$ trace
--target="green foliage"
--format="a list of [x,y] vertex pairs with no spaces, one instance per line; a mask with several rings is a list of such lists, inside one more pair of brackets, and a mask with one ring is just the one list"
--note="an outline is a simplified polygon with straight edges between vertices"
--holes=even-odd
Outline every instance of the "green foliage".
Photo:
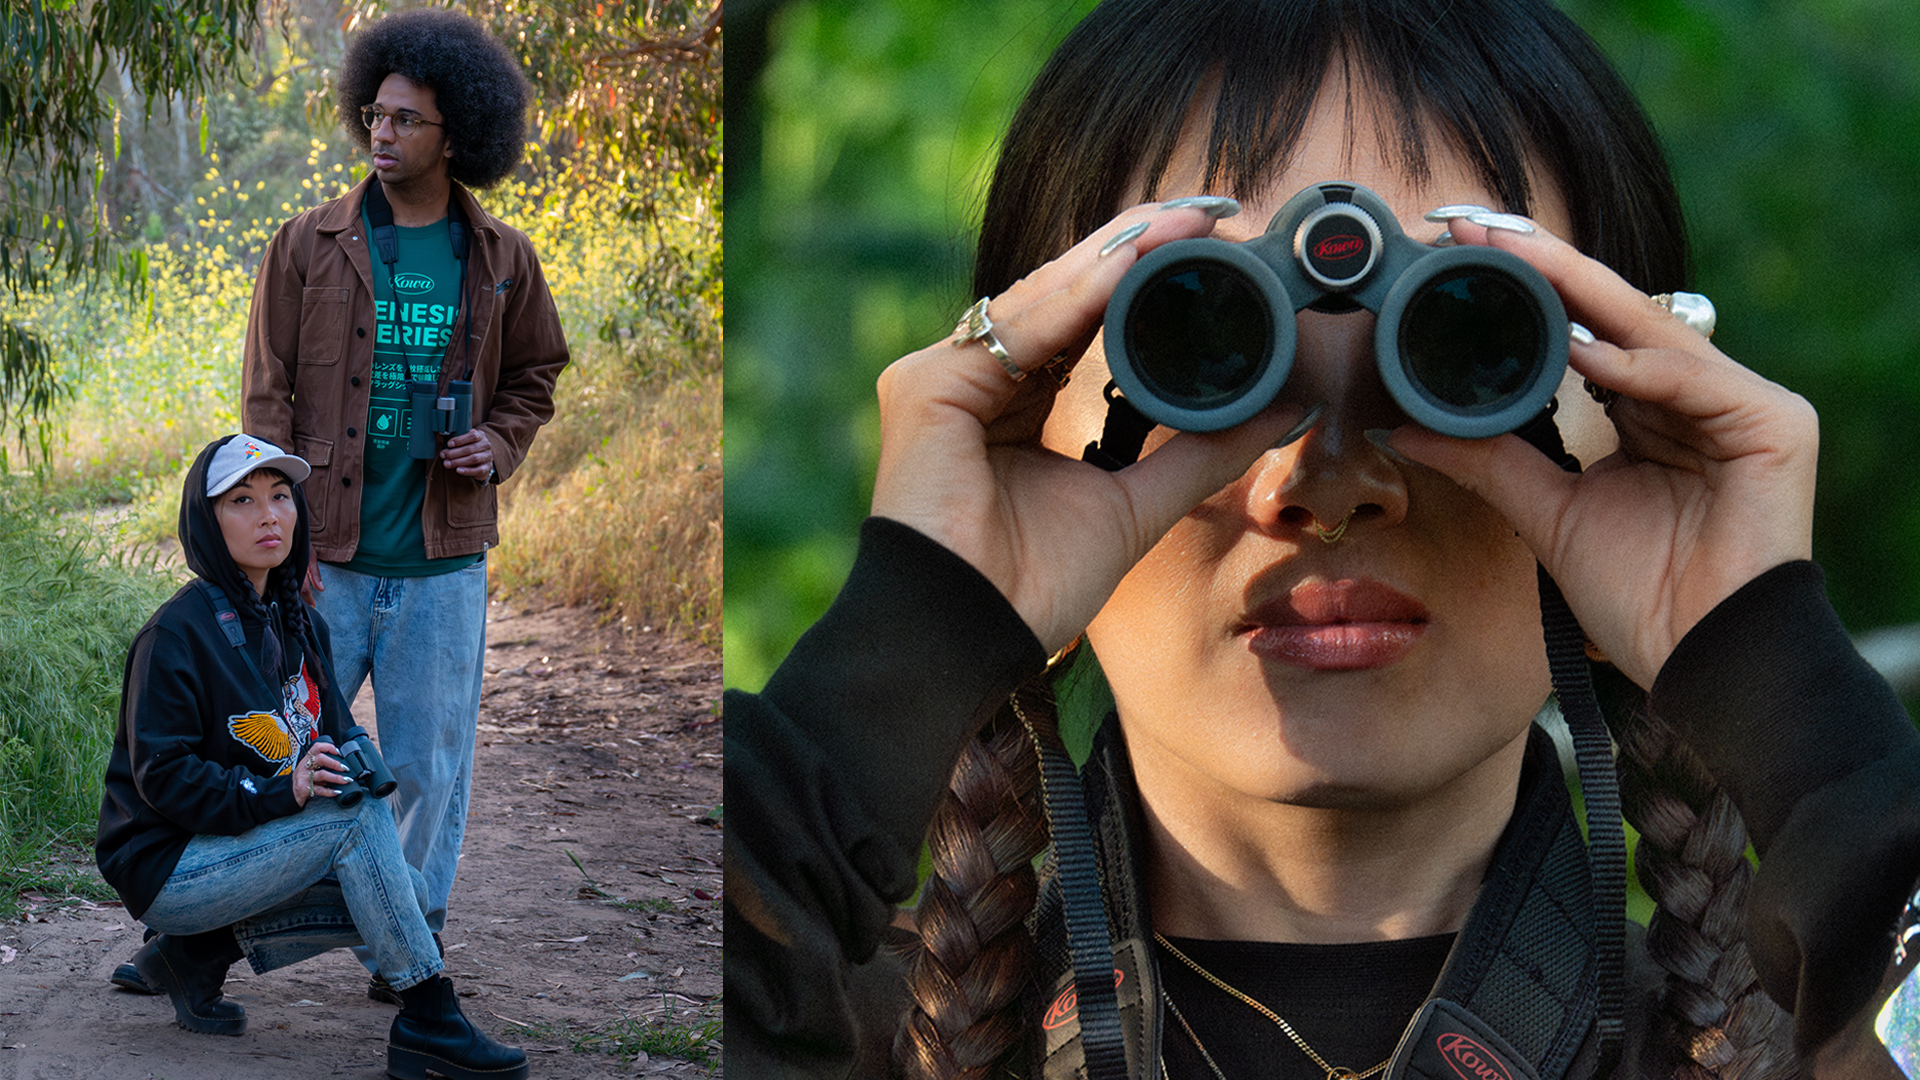
[[1815,4],[1733,5],[1675,0],[1569,0],[1569,10],[1622,66],[1669,150],[1694,240],[1697,289],[1713,297],[1721,316],[1714,343],[1741,362],[1808,397],[1821,414],[1822,434],[1815,541],[1837,608],[1855,633],[1883,625],[1920,621],[1920,491],[1910,459],[1912,422],[1920,413],[1920,322],[1912,315],[1913,297],[1920,294],[1920,202],[1913,197],[1920,170],[1920,7],[1885,0],[1825,0]]
[[[240,68],[256,21],[254,6],[242,0],[186,0],[165,4],[104,0],[83,4],[6,0],[0,8],[0,141],[4,146],[4,188],[0,195],[0,283],[12,295],[42,291],[61,278],[95,277],[108,269],[137,291],[147,269],[141,256],[118,249],[95,201],[111,155],[118,159],[123,110],[104,82],[111,71],[138,102],[138,117],[150,117],[155,100],[195,100]],[[32,323],[0,314],[0,429],[11,423],[24,446],[26,421],[45,416],[59,396],[51,346]]]
[[115,725],[124,659],[134,632],[178,583],[153,569],[106,558],[89,521],[76,519],[66,527],[23,484],[0,480],[0,867],[16,866],[47,838],[90,835],[98,812],[104,768]]
[[727,355],[727,598],[724,649],[727,686],[758,687],[798,635],[831,602],[851,563],[855,529],[866,511],[879,430],[872,385],[886,363],[943,335],[964,305],[971,236],[998,138],[1045,55],[1091,4],[999,0],[967,5],[822,1],[780,5],[763,34],[774,47],[760,82],[738,96],[753,108],[727,167],[734,300]]
[[[735,290],[727,368],[728,475],[726,684],[754,689],[837,592],[849,566],[878,448],[873,381],[888,362],[941,337],[966,303],[967,263],[995,141],[1046,53],[1091,3],[1009,0],[955,6],[928,0],[806,0],[748,7],[771,22],[735,19],[736,56],[764,38],[767,60],[759,80],[739,79],[735,147],[728,164]],[[1920,278],[1920,7],[1886,0],[1825,0],[1817,4],[1732,4],[1690,0],[1564,0],[1623,70],[1668,145],[1695,243],[1696,288],[1714,298],[1722,318],[1715,342],[1737,359],[1809,397],[1824,418],[1815,546],[1842,616],[1854,629],[1920,621],[1920,484],[1914,483],[1908,432],[1920,409],[1920,323],[1909,312]]]

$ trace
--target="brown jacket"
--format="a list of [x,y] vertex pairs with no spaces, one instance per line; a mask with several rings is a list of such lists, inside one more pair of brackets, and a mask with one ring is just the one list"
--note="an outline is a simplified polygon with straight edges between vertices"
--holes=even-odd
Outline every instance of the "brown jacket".
[[[369,407],[375,322],[369,246],[359,207],[371,175],[351,192],[284,222],[265,253],[253,296],[243,362],[243,427],[250,433],[291,449],[313,467],[305,490],[311,513],[313,547],[323,561],[347,561],[358,547],[365,421]],[[524,458],[538,428],[551,417],[553,385],[570,357],[560,322],[529,238],[486,213],[466,190],[453,185],[473,230],[466,291],[472,309],[473,423],[491,442],[497,481],[509,478]],[[437,465],[429,469],[422,514],[426,557],[476,554],[498,543],[496,488]],[[456,333],[438,374],[442,388],[464,370],[465,353]]]

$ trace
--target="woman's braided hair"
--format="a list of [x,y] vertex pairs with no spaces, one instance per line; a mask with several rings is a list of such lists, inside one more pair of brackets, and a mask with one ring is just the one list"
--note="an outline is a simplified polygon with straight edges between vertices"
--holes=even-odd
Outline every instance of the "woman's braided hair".
[[[1138,198],[1153,198],[1200,93],[1215,93],[1204,184],[1233,195],[1257,189],[1285,166],[1331,62],[1363,73],[1399,114],[1397,158],[1410,176],[1424,177],[1431,144],[1461,154],[1505,208],[1526,213],[1536,176],[1555,182],[1573,218],[1573,243],[1649,294],[1685,288],[1688,257],[1684,224],[1663,153],[1632,95],[1591,40],[1558,10],[1538,0],[1109,0],[1071,32],[1038,77],[1010,127],[988,195],[970,295],[996,295]],[[917,916],[921,938],[909,978],[915,1005],[896,1042],[895,1063],[910,1076],[983,1076],[1020,1043],[1032,981],[1032,945],[1021,921],[1033,904],[1033,855],[1044,842],[1034,751],[1011,709],[1004,709],[962,757],[929,837],[934,871]],[[1760,991],[1739,932],[1748,882],[1744,825],[1692,755],[1657,718],[1641,714],[1622,734],[1626,817],[1641,831],[1640,876],[1660,907],[1649,934],[1650,953],[1671,972],[1657,1029],[1677,1080],[1768,1080],[1796,1076],[1787,1017]]]
[[985,1078],[1020,1040],[1033,986],[1033,943],[1025,921],[1036,903],[1037,883],[1033,862],[1048,843],[1035,745],[1023,719],[1052,724],[1051,694],[1032,694],[1033,703],[1017,694],[964,749],[927,834],[932,862],[915,914],[919,940],[910,957],[909,985],[912,1005],[895,1041],[895,1064],[910,1078]]
[[1646,942],[1650,956],[1668,972],[1657,1034],[1677,1062],[1675,1080],[1780,1080],[1801,1075],[1791,1041],[1790,1017],[1761,989],[1743,934],[1744,914],[1753,872],[1744,822],[1728,795],[1714,783],[1695,754],[1642,700],[1629,714],[1618,739],[1624,817],[1641,833],[1634,860],[1641,885],[1656,902]]

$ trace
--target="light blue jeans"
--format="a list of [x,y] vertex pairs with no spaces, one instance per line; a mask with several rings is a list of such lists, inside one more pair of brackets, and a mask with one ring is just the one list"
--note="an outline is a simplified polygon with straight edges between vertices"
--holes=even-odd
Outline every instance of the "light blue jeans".
[[[427,889],[426,922],[434,933],[443,929],[465,830],[485,650],[486,568],[484,559],[453,573],[417,578],[383,578],[322,564],[323,590],[316,594],[316,606],[330,628],[335,672],[343,698],[350,703],[368,677],[372,676],[379,748],[399,787],[392,798],[405,860],[423,874]],[[363,951],[360,958],[373,971],[372,959]]]
[[298,813],[266,823],[237,836],[195,836],[142,920],[154,930],[171,935],[195,934],[231,925],[237,942],[258,975],[290,965],[335,948],[360,946],[370,952],[380,973],[397,988],[407,988],[433,976],[443,966],[424,916],[427,891],[422,875],[403,860],[389,803],[369,797],[346,809],[331,798],[315,797]]

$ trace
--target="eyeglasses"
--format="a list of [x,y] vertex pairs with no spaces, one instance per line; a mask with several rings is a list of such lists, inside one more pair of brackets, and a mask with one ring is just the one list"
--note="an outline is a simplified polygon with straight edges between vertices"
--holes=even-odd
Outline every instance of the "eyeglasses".
[[444,126],[444,124],[426,120],[413,112],[386,113],[375,105],[366,105],[359,111],[364,124],[370,131],[377,129],[382,120],[391,120],[396,134],[401,138],[410,137],[421,125]]

